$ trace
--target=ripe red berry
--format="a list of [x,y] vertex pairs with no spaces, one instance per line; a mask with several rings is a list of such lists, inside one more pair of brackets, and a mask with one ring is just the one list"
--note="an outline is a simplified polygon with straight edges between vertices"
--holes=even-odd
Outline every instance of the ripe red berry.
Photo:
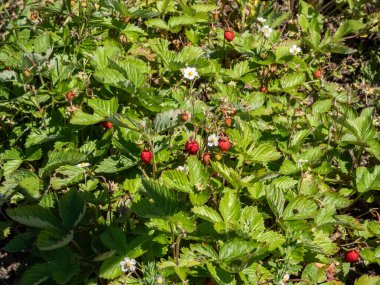
[[204,153],[203,156],[203,162],[205,165],[209,165],[210,163],[211,158],[211,154],[209,153]]
[[359,257],[359,253],[355,250],[351,250],[351,251],[346,252],[345,256],[345,260],[348,262],[353,263],[357,261],[358,261]]
[[102,122],[101,125],[106,129],[111,129],[113,125],[111,122],[105,121],[106,122]]
[[68,101],[72,101],[75,97],[75,95],[73,91],[69,91],[65,96]]
[[320,69],[316,70],[313,74],[315,76],[313,77],[317,79],[321,78],[322,74],[322,71]]
[[191,139],[186,142],[185,147],[186,152],[193,155],[197,153],[199,148],[199,145],[197,141],[193,139]]
[[228,118],[225,118],[225,124],[228,126],[226,127],[231,127],[232,123],[232,119],[230,117],[226,117]]
[[146,164],[150,164],[151,161],[153,157],[153,153],[149,150],[144,150],[141,152],[141,156],[140,156],[142,161]]
[[220,150],[224,152],[228,150],[231,146],[230,142],[228,138],[229,137],[225,137],[223,138],[219,138],[218,146]]
[[264,84],[262,87],[261,85],[260,91],[264,93],[268,93],[268,90],[266,86]]
[[233,41],[234,37],[235,37],[234,32],[231,30],[225,30],[224,32],[224,36],[225,40],[227,40],[229,42]]

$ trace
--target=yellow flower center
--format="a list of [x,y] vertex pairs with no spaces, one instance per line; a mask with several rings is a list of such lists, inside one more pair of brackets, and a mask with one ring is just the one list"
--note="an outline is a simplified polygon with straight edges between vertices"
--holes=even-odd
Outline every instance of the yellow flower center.
[[194,71],[189,71],[188,75],[191,77],[191,75],[192,77],[194,73],[192,72]]

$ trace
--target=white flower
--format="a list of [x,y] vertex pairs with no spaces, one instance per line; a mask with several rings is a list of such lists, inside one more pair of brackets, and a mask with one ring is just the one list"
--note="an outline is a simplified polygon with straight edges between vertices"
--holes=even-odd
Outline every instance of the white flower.
[[156,284],[159,285],[165,284],[165,280],[160,274],[157,278],[157,280]]
[[82,168],[90,166],[90,163],[83,162],[76,165],[76,166],[80,168]]
[[183,166],[179,166],[178,165],[177,170],[181,171],[185,171],[185,167]]
[[290,53],[294,55],[295,55],[301,52],[301,48],[296,45],[293,45],[289,50]]
[[191,80],[196,79],[194,78],[199,76],[197,71],[196,68],[192,67],[188,67],[183,70],[183,74],[184,78]]
[[289,280],[290,279],[290,275],[288,273],[284,273],[286,274],[283,276],[283,281],[285,281],[285,282]]
[[265,23],[267,20],[266,19],[262,17],[258,17],[257,20],[258,21],[262,23]]
[[264,35],[264,37],[268,38],[273,31],[272,28],[271,28],[267,25],[266,25],[262,27],[261,30],[261,31]]
[[121,260],[120,265],[121,267],[123,272],[126,272],[131,271],[131,272],[135,271],[136,267],[136,261],[135,259],[131,259],[128,257],[126,257],[122,262]]
[[208,138],[208,146],[210,147],[214,146],[218,146],[219,137],[215,134],[211,134]]

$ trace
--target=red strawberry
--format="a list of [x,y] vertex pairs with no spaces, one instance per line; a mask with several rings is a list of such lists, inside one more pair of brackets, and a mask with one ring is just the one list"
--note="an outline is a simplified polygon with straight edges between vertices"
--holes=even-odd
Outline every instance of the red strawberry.
[[65,96],[68,101],[72,101],[74,99],[75,95],[73,91],[69,91]]
[[199,145],[197,141],[193,139],[191,139],[186,142],[185,147],[186,152],[193,155],[197,153],[199,148]]
[[204,153],[203,156],[203,162],[205,165],[209,165],[210,163],[211,158],[211,154],[209,153]]
[[230,117],[226,117],[228,118],[225,118],[225,124],[228,126],[226,127],[231,127],[232,123],[232,119]]
[[322,71],[320,69],[316,70],[313,74],[315,76],[313,77],[317,79],[321,78],[322,74]]
[[235,36],[233,31],[231,30],[225,30],[224,33],[224,38],[229,42],[233,41],[233,40]]
[[348,262],[353,263],[357,261],[358,261],[359,257],[359,253],[355,250],[351,250],[351,251],[346,252],[345,256],[345,260]]
[[142,151],[140,156],[142,161],[146,164],[150,164],[151,161],[153,157],[153,153],[149,150],[144,150]]
[[228,149],[232,146],[231,145],[228,137],[224,136],[224,137],[219,138],[218,146],[220,150],[224,152],[229,150]]
[[262,87],[261,85],[260,91],[263,93],[268,93],[268,90],[266,86],[264,84]]
[[113,125],[111,122],[105,121],[106,122],[102,122],[101,125],[106,129],[111,129]]

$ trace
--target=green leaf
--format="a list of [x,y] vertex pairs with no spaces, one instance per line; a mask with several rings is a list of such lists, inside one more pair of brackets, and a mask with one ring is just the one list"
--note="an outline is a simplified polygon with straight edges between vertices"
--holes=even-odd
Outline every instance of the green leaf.
[[281,218],[284,208],[285,202],[285,198],[283,193],[282,190],[276,189],[277,188],[266,187],[266,198],[270,207],[277,218]]
[[225,262],[229,262],[235,259],[238,259],[243,258],[250,253],[255,249],[257,248],[257,244],[255,242],[247,241],[246,241],[235,240],[224,243],[220,249],[219,254],[219,259]]
[[51,250],[59,248],[64,246],[71,242],[73,238],[74,231],[72,230],[68,232],[66,232],[62,229],[52,228],[44,228],[46,229],[42,230],[38,236],[37,241],[37,247],[41,250]]
[[375,167],[371,169],[367,169],[366,167],[358,167],[356,170],[355,175],[356,187],[358,191],[358,192],[362,193],[366,192],[370,190],[380,190],[380,165],[376,165]]
[[126,234],[119,228],[114,226],[110,226],[106,231],[102,233],[100,237],[102,242],[107,248],[111,250],[115,250],[119,255],[124,255],[127,253],[127,249]]
[[179,115],[179,111],[177,110],[170,110],[162,113],[158,113],[154,121],[154,129],[159,133],[165,132],[179,125],[178,117]]
[[34,50],[36,53],[40,53],[47,52],[51,45],[51,37],[49,33],[40,33],[36,38],[34,42]]
[[32,241],[34,240],[35,235],[31,232],[28,232],[24,233],[18,234],[11,239],[3,248],[4,250],[12,253],[24,251],[28,250],[32,245]]
[[79,163],[84,161],[86,157],[86,155],[77,150],[70,149],[66,151],[59,150],[61,151],[56,150],[51,152],[48,156],[48,160],[45,166],[46,167],[40,168],[39,173],[40,177],[44,177],[48,175],[56,169],[61,166],[66,165],[75,165]]
[[8,210],[7,213],[12,219],[22,224],[33,227],[41,228],[43,229],[49,227],[55,227],[60,228],[60,222],[49,210],[37,205],[32,206],[21,206],[17,208]]
[[171,188],[175,189],[179,191],[187,193],[191,193],[193,190],[193,184],[189,182],[187,175],[184,171],[176,170],[167,170],[162,173],[161,177],[164,182],[164,184]]
[[230,273],[226,271],[219,267],[215,267],[209,262],[207,262],[207,268],[213,279],[220,285],[236,285],[236,281],[233,275],[233,274]]
[[196,156],[190,156],[187,160],[188,169],[189,173],[189,178],[190,182],[193,186],[197,184],[205,186],[208,184],[209,180],[209,176],[206,170],[204,165],[198,160]]
[[314,201],[310,200],[305,197],[299,196],[290,202],[288,206],[286,208],[283,213],[283,218],[286,220],[303,220],[305,219],[314,217],[317,212],[318,207],[316,203]]
[[277,189],[286,190],[292,189],[298,184],[298,180],[296,180],[288,176],[282,176],[273,180],[271,184],[272,185]]
[[[125,77],[125,81],[129,81],[133,84],[134,88],[139,88],[143,86],[146,80],[146,77],[144,73],[149,73],[151,69],[149,69],[144,62],[137,59],[131,58],[127,58],[122,61],[116,61],[109,59],[109,67],[117,71]],[[116,113],[117,109],[113,112]]]
[[168,215],[172,215],[176,210],[178,206],[177,194],[165,186],[156,181],[152,179],[143,179],[142,182],[143,187],[146,192],[153,200],[155,205],[160,209],[161,209],[162,213]]
[[255,231],[257,232],[251,236],[259,242],[263,243],[268,246],[268,251],[272,251],[280,247],[286,241],[285,237],[277,232],[273,231]]
[[195,4],[190,7],[195,10],[198,13],[204,13],[211,12],[211,11],[219,9],[219,6],[214,4],[207,4],[201,3],[203,4]]
[[65,165],[67,166],[63,166],[59,167],[56,171],[56,174],[60,174],[52,177],[50,182],[53,188],[57,190],[70,185],[78,183],[84,179],[84,174],[85,170],[82,168],[75,166],[69,166]]
[[304,73],[300,72],[297,72],[293,73],[288,73],[281,78],[280,82],[283,89],[289,90],[296,87],[300,85],[304,82],[306,78]]
[[153,18],[155,19],[150,19],[146,21],[145,22],[146,26],[148,27],[161,29],[169,31],[168,30],[170,29],[168,24],[163,20],[159,18]]
[[243,208],[240,214],[239,223],[242,230],[246,233],[250,235],[257,231],[265,231],[264,220],[262,216],[258,211],[257,207],[254,207],[250,206],[248,207]]
[[195,24],[198,21],[194,18],[186,15],[183,15],[179,16],[173,16],[169,18],[168,25],[172,28],[176,27],[177,26],[186,26]]
[[207,206],[196,206],[198,207],[194,207],[192,210],[196,215],[205,220],[209,221],[213,223],[223,223],[223,221],[221,217],[218,212]]
[[227,166],[217,161],[212,161],[211,164],[214,170],[231,184],[234,188],[238,188],[241,180],[240,174],[234,169]]
[[367,26],[360,21],[356,20],[347,20],[341,24],[335,33],[333,37],[334,39],[338,39],[342,38],[347,35],[351,33],[354,33],[366,27]]
[[134,166],[138,163],[137,161],[133,161],[127,157],[122,155],[114,155],[116,156],[111,156],[105,159],[101,162],[99,164],[95,171],[97,173],[115,173],[123,171],[130,168]]
[[120,276],[123,272],[121,268],[120,263],[123,259],[123,257],[119,256],[112,256],[104,261],[101,266],[99,270],[99,275],[101,278],[108,279],[115,279],[115,278]]
[[263,143],[256,147],[257,148],[250,147],[247,151],[247,160],[248,160],[259,163],[274,161],[280,158],[281,154],[277,151],[276,147],[268,143]]
[[220,202],[219,206],[219,210],[223,218],[227,228],[229,223],[235,223],[238,221],[240,214],[241,205],[237,194],[236,191],[231,190],[227,190],[227,191],[223,196]]
[[79,271],[80,267],[79,261],[71,250],[68,246],[44,253],[46,259],[49,260],[49,268],[51,269],[53,278],[57,284],[65,284]]
[[93,114],[86,113],[81,110],[76,111],[72,117],[70,121],[71,124],[80,125],[89,125],[98,123],[98,122],[107,120],[108,117],[113,115],[113,114],[117,113],[118,107],[118,101],[117,97],[113,97],[109,100],[103,100],[99,98],[91,99],[87,100],[88,105],[94,110]]
[[380,282],[380,277],[378,276],[362,275],[360,278],[356,279],[354,285],[378,285]]
[[36,285],[41,284],[50,278],[51,274],[51,269],[49,263],[39,263],[32,265],[22,276],[20,284],[21,285]]
[[82,219],[85,213],[86,209],[86,204],[83,198],[81,193],[76,189],[72,189],[67,192],[61,197],[59,201],[59,205],[60,213],[63,224],[67,229],[71,229],[77,226]]
[[6,162],[3,165],[4,176],[7,177],[8,177],[18,169],[23,162],[23,160],[10,160]]
[[318,113],[327,113],[330,109],[332,105],[332,99],[328,99],[324,100],[319,100],[315,102],[314,103],[312,106],[312,112],[313,114]]

